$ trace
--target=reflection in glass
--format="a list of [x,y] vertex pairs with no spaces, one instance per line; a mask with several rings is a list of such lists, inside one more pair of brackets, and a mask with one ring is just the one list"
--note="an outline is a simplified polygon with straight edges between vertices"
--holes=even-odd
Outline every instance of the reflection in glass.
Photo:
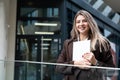
[[28,22],[23,21],[25,22],[21,21],[19,21],[18,23],[17,34],[22,34],[20,35],[29,34],[39,34],[39,33],[43,34],[47,33],[45,34],[51,34],[52,32],[52,35],[56,34],[60,34],[60,29],[61,25],[60,22],[54,21],[43,21],[39,23],[39,21],[34,21],[33,23],[29,23],[29,21],[28,24],[24,24],[26,23]]
[[[38,37],[22,38],[18,38],[17,41],[17,47],[16,60],[28,61],[28,62],[30,61],[37,62],[35,61],[40,62],[45,62],[52,63],[56,62],[57,57],[59,49],[58,47],[59,45],[59,40],[61,39],[57,38],[52,38],[49,36],[50,37],[40,36],[42,37]],[[54,71],[55,66],[45,65],[46,64],[41,65],[39,62],[39,64],[31,63],[17,63],[16,61],[15,66],[15,80],[39,80],[37,79],[44,80],[46,78],[50,80],[57,80],[55,79],[56,77],[56,73],[54,72],[55,70]]]
[[49,34],[51,35],[60,34],[60,30],[61,24],[59,20],[58,21],[59,17],[59,12],[58,8],[21,8],[20,11],[20,19],[18,19],[17,26],[17,34],[25,35],[34,34],[34,35],[37,34],[45,34],[49,35]]

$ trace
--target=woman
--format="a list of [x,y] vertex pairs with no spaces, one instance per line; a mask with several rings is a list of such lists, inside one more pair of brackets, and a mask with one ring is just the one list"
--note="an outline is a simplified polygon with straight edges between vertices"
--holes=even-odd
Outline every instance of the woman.
[[[61,53],[58,58],[57,63],[67,64],[71,64],[75,66],[63,66],[57,65],[56,67],[56,71],[61,73],[64,74],[64,80],[104,80],[105,78],[102,74],[102,70],[98,69],[89,68],[86,66],[95,66],[110,67],[114,67],[113,61],[111,53],[111,48],[109,42],[100,32],[96,22],[95,21],[91,15],[91,14],[84,10],[79,10],[81,11],[78,11],[74,18],[73,27],[73,28],[71,32],[71,39],[69,39],[65,40],[63,48],[61,52]],[[87,52],[82,55],[82,59],[78,61],[74,61],[72,60],[73,52],[73,42],[77,41],[78,39],[78,37],[80,41],[89,40],[90,40],[90,52]]]

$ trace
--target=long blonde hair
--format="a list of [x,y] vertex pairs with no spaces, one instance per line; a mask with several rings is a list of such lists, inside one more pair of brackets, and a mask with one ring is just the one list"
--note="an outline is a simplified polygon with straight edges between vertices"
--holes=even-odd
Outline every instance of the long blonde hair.
[[78,11],[74,18],[73,24],[73,28],[71,32],[71,38],[73,39],[77,39],[79,35],[79,34],[76,28],[76,19],[78,15],[81,15],[85,17],[87,21],[90,28],[89,35],[89,36],[91,40],[91,50],[96,50],[95,46],[98,40],[99,46],[100,51],[102,51],[102,47],[101,49],[102,46],[106,52],[109,48],[110,47],[107,39],[101,34],[97,24],[96,22],[90,13],[84,10],[79,10],[81,11]]

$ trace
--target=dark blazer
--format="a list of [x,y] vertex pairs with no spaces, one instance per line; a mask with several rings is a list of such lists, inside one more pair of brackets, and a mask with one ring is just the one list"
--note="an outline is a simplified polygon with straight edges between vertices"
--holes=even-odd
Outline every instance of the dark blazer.
[[[64,80],[105,80],[103,79],[102,78],[102,73],[103,71],[99,69],[86,69],[88,70],[77,68],[78,67],[67,66],[63,66],[57,65],[56,67],[56,71],[60,73],[64,74]],[[57,63],[68,64],[73,64],[74,62],[72,60],[73,44],[73,42],[76,40],[68,39],[64,41],[63,49],[62,49],[61,53],[58,58]],[[111,50],[105,51],[103,49],[103,52],[100,52],[99,47],[97,42],[96,44],[96,49],[95,51],[91,51],[94,53],[95,57],[98,61],[98,65],[97,66],[112,67],[114,67],[113,61],[111,53]]]

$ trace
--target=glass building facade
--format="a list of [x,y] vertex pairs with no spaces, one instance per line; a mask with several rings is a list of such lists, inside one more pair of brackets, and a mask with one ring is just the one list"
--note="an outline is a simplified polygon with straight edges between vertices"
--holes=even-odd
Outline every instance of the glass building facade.
[[[84,6],[85,2],[81,0],[82,1],[77,0],[73,1],[74,0],[68,1],[70,0],[61,0],[57,1],[53,0],[50,1],[46,0],[42,1],[36,0],[18,0],[17,3],[17,12],[16,39],[16,47],[15,60],[23,60],[39,62],[44,62],[55,63],[58,56],[62,48],[62,44],[63,42],[66,38],[70,38],[70,34],[69,34],[72,28],[73,19],[75,14],[78,10],[83,9],[90,11],[96,20],[101,31],[103,35],[107,37],[111,42],[112,45],[115,52],[115,58],[116,56],[116,55],[120,55],[119,52],[120,48],[119,43],[120,34],[118,30],[112,29],[115,27],[111,25],[113,24],[106,23],[104,20],[100,20],[100,16],[104,18],[108,18],[99,13],[93,13],[94,11],[98,12],[95,10],[92,9],[94,8],[86,8],[89,6]],[[16,63],[15,66],[15,73],[14,80],[58,80],[58,78],[60,75],[55,72],[55,66],[45,65],[39,65],[27,63]],[[114,63],[116,63],[118,67],[120,63],[118,56],[117,57]],[[77,4],[77,3],[81,3],[82,4]],[[116,24],[115,24],[116,26],[118,25]]]

